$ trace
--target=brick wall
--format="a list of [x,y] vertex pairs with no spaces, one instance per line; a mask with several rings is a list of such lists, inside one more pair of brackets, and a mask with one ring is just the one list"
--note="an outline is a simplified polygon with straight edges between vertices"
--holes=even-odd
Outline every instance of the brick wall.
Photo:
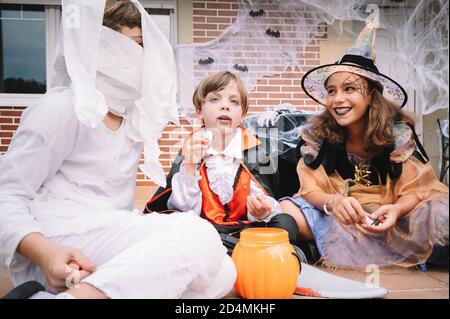
[[16,130],[20,122],[20,118],[24,109],[23,107],[0,107],[0,155],[6,152],[14,133]]
[[[275,106],[281,103],[290,103],[299,109],[316,110],[315,103],[308,99],[301,89],[300,81],[304,72],[319,64],[320,56],[319,39],[314,39],[303,53],[298,53],[298,59],[300,67],[298,70],[289,70],[283,74],[267,78],[258,79],[256,87],[250,94],[250,106],[249,110],[250,114],[266,110],[267,106]],[[193,43],[207,42],[214,39],[218,36],[230,25],[235,21],[238,13],[237,0],[193,0]],[[167,174],[170,166],[180,147],[182,139],[193,129],[187,120],[181,120],[180,125],[168,125],[159,142],[161,153],[160,160]],[[20,119],[21,108],[4,108],[0,107],[0,153],[4,153]],[[291,37],[295,36],[293,25],[282,23],[280,17],[284,14],[272,7],[268,6],[263,8],[266,12],[267,16],[273,18],[271,26],[283,31],[283,36]],[[152,186],[153,182],[147,181],[141,172],[138,172],[137,186]]]

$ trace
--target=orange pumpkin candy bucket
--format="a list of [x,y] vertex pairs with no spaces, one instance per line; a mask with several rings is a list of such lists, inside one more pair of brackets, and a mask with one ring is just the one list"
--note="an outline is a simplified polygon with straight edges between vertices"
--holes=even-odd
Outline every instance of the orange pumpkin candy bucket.
[[235,284],[235,288],[241,297],[251,299],[283,299],[290,298],[294,292],[297,284],[297,280],[301,270],[301,264],[291,244],[289,243],[287,231],[277,228],[248,228],[241,232],[240,240],[234,249],[232,254],[232,258],[236,266],[237,272],[237,278]]

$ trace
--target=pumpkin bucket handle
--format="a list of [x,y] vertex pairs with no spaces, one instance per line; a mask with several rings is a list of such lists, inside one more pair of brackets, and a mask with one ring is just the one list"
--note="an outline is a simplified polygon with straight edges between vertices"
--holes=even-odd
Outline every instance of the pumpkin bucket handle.
[[[295,252],[292,252],[292,256],[293,254],[297,259],[299,263],[299,275],[301,272],[302,268],[301,257],[298,255],[301,254],[303,254],[301,250],[300,249],[301,248],[299,248],[294,245],[292,245],[294,249]],[[300,250],[300,253],[298,251]]]

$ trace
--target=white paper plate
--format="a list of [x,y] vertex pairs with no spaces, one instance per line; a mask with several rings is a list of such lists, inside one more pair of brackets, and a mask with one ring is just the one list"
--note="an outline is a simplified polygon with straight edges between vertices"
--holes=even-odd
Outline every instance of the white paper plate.
[[302,270],[297,282],[297,293],[318,297],[329,298],[355,299],[370,298],[380,298],[388,294],[388,290],[381,287],[359,282],[334,275],[331,274],[316,268],[310,265],[302,263]]

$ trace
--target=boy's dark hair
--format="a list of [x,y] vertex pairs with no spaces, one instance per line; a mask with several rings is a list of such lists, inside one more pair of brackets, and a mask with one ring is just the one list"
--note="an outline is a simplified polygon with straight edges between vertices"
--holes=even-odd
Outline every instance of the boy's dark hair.
[[122,27],[126,27],[130,28],[137,27],[141,28],[141,15],[139,11],[131,1],[127,0],[107,0],[106,3],[105,10],[103,18],[103,25],[112,29],[119,32]]
[[248,102],[247,91],[245,85],[240,77],[228,71],[221,71],[210,75],[204,78],[198,85],[193,95],[193,103],[196,110],[201,111],[202,105],[205,101],[206,96],[210,93],[219,91],[229,85],[231,81],[235,81],[238,87],[240,93],[241,105],[244,116],[248,110]]

